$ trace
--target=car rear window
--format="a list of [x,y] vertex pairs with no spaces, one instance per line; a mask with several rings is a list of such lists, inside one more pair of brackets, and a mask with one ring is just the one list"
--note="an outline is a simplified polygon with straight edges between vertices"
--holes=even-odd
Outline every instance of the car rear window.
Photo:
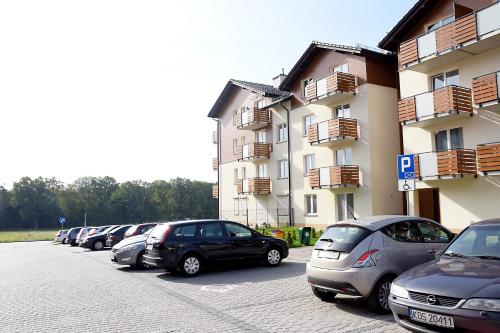
[[328,249],[333,250],[344,252],[350,252],[362,241],[369,235],[373,232],[364,228],[359,227],[355,226],[350,226],[340,225],[329,227],[321,237],[316,246],[318,248],[324,248],[328,247]]
[[150,235],[151,238],[162,239],[166,231],[170,226],[167,224],[160,224],[153,228],[153,229]]
[[172,235],[175,237],[195,237],[196,232],[197,228],[197,225],[185,225],[181,226],[178,226],[173,229],[173,231]]

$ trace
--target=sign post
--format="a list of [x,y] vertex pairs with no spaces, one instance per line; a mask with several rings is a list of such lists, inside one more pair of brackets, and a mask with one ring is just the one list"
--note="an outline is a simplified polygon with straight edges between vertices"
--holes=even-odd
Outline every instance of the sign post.
[[[397,155],[398,180],[398,190],[404,192],[415,191],[415,171],[414,154],[408,154],[406,155]],[[407,214],[409,214],[410,208],[409,201],[409,197],[407,193],[406,198],[407,210]]]

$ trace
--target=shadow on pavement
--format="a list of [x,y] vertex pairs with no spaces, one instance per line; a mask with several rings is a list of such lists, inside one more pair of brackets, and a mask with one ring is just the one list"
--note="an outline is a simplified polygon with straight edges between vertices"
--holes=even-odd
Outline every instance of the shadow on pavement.
[[[390,313],[386,314],[378,314],[371,311],[367,303],[366,299],[358,297],[345,296],[341,295],[342,296],[337,296],[333,302],[325,302],[336,306],[339,310],[344,311],[356,316],[365,317],[368,315],[374,319],[383,321],[388,322],[395,322],[392,316]],[[322,301],[318,299],[319,303]]]

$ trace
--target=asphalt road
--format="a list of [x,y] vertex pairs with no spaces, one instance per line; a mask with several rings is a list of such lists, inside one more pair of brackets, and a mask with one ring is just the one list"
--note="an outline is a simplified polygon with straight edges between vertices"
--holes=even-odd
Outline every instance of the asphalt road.
[[324,303],[313,296],[306,282],[303,250],[291,250],[291,257],[283,262],[280,267],[272,268],[255,265],[251,267],[229,267],[208,271],[196,278],[186,278],[171,275],[161,270],[137,271],[114,264],[109,260],[109,251],[95,252],[47,242],[0,244],[0,332],[249,332],[405,332],[395,324],[391,315],[378,315],[370,313],[364,301],[348,297],[341,297],[334,303]]

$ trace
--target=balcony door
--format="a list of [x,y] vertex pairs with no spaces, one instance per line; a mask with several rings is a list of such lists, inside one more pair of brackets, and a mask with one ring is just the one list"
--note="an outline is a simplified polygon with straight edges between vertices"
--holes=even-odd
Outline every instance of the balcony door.
[[244,125],[248,124],[250,121],[250,111],[248,107],[242,107],[241,110],[241,124]]
[[267,176],[267,164],[259,164],[258,167],[258,177],[261,178],[266,178]]
[[267,135],[266,130],[264,130],[256,132],[256,138],[258,143],[267,143]]
[[458,70],[455,70],[439,74],[434,76],[431,78],[432,90],[436,90],[442,88],[446,86],[457,85],[459,85],[460,79]]
[[345,105],[344,105],[336,107],[335,111],[334,118],[343,118],[350,119],[351,117],[351,113],[350,106],[351,105],[347,104]]
[[443,151],[457,149],[463,149],[463,132],[462,128],[452,128],[454,129],[449,129],[438,131],[434,133],[436,151]]
[[344,149],[340,149],[336,150],[336,159],[337,165],[341,166],[346,165],[352,165],[352,150],[351,148],[348,148]]

